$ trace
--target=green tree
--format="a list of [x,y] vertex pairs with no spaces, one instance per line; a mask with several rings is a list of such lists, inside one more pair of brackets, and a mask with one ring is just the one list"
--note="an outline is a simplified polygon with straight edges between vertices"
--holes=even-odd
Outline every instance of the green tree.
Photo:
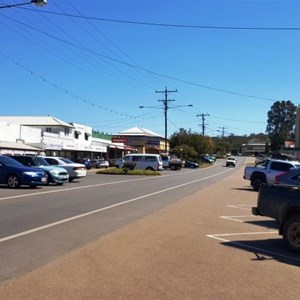
[[[187,149],[186,150],[186,154],[187,154],[192,157],[195,157],[196,152],[197,153],[197,157],[200,158],[200,156],[207,153],[212,154],[214,151],[214,145],[210,137],[204,136],[204,137],[201,135],[197,133],[193,133],[182,128],[180,128],[178,132],[173,133],[170,138],[170,144],[171,152],[177,152],[181,150],[182,148],[185,154],[184,147],[186,147],[187,146],[191,148]],[[174,149],[175,151],[172,150]]]
[[268,133],[269,137],[271,143],[270,148],[272,151],[276,151],[280,150],[283,146],[286,139],[290,138],[290,135],[296,120],[296,106],[292,102],[288,100],[289,101],[276,101],[272,106],[268,113],[268,117],[266,131]]

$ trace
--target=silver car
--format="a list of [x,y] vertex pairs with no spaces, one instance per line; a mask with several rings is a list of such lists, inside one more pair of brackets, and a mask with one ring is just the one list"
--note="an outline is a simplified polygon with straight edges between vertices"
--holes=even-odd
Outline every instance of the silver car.
[[300,186],[300,168],[291,168],[289,171],[281,173],[275,176],[274,186],[275,185],[296,186]]

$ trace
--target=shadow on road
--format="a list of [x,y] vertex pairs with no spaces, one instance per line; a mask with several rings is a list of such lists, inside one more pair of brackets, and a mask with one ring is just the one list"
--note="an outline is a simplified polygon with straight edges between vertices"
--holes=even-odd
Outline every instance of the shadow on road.
[[253,253],[253,258],[250,260],[257,261],[274,260],[278,262],[300,267],[300,254],[294,253],[285,248],[282,238],[277,239],[255,240],[243,240],[226,242],[220,243],[227,247],[231,247]]

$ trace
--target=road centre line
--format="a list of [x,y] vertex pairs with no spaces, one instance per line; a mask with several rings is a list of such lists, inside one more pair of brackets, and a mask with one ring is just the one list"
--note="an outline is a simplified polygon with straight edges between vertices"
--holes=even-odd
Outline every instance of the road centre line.
[[[111,205],[95,210],[75,216],[59,221],[55,222],[42,226],[29,230],[5,237],[0,239],[0,243],[1,243],[21,237],[50,228],[66,223],[72,221],[80,219],[97,213],[117,207],[126,204],[134,202],[140,200],[172,190],[176,189],[202,181],[218,176],[227,172],[229,171],[227,170],[220,173],[209,176],[192,181],[178,185],[165,189],[148,194],[134,198],[121,202]],[[37,194],[32,194],[35,195]]]
[[[5,201],[3,200],[22,198],[48,194],[55,193],[65,192],[74,190],[85,189],[89,188],[115,184],[122,183],[126,183],[136,181],[151,180],[158,179],[161,177],[159,176],[154,176],[152,177],[150,176],[136,179],[118,181],[112,182],[89,185],[77,187],[67,188],[56,190],[46,191],[20,195],[10,196],[0,198],[0,201]],[[195,172],[200,170],[191,170],[191,171],[183,173],[164,175],[162,176],[168,177],[173,176],[177,176]],[[225,172],[221,172],[216,174],[212,177],[220,175],[226,172],[225,170]],[[227,172],[229,171],[228,169]],[[211,177],[206,177],[209,178]]]
[[208,237],[225,243],[229,243],[243,248],[251,250],[255,252],[264,253],[271,256],[276,257],[280,257],[285,259],[292,260],[299,262],[300,262],[300,259],[294,258],[296,257],[280,254],[280,253],[256,247],[244,244],[245,243],[239,242],[231,241],[220,237],[225,236],[234,236],[243,235],[247,235],[274,234],[278,234],[278,230],[273,232],[253,232],[241,233],[223,234],[219,234],[205,235]]

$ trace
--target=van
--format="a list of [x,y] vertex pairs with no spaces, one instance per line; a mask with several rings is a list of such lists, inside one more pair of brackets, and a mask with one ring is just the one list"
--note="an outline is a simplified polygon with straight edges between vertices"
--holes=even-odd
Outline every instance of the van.
[[163,163],[160,155],[156,154],[128,154],[123,157],[123,158],[116,161],[116,167],[122,168],[125,162],[132,162],[136,163],[135,169],[154,170],[158,171],[163,170]]

